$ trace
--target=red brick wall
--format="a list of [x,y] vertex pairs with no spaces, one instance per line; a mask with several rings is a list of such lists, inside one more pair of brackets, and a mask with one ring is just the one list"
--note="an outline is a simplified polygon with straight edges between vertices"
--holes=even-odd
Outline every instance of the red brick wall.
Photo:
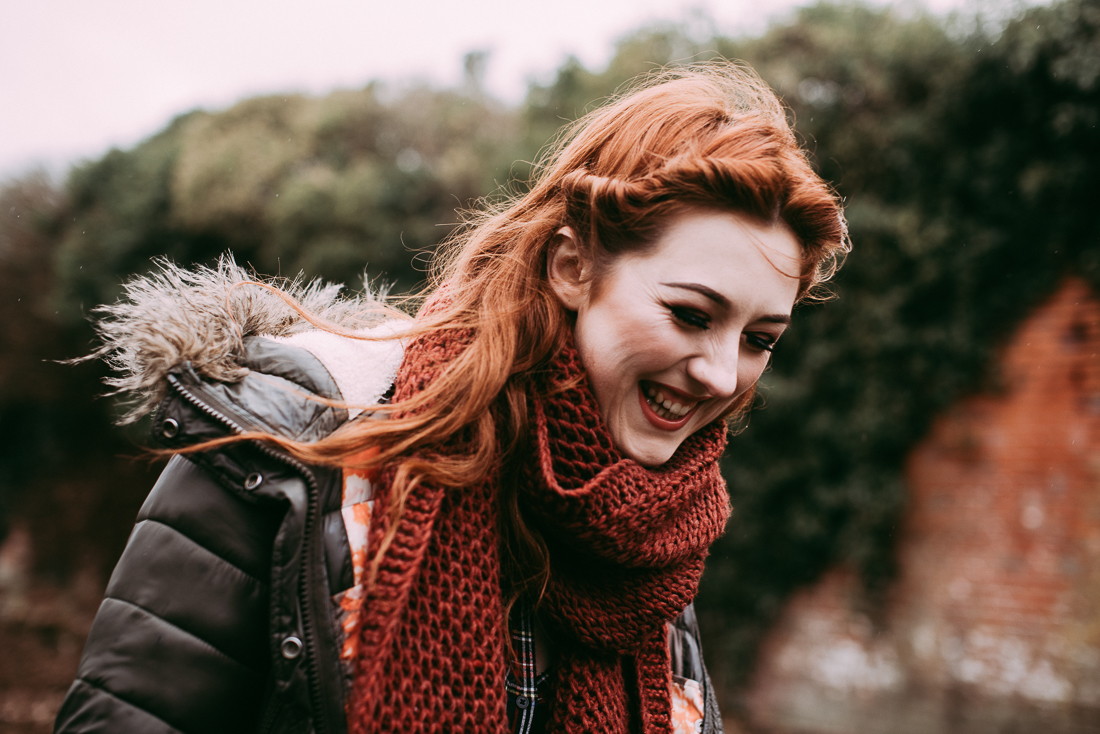
[[909,507],[898,547],[900,570],[883,628],[876,630],[859,611],[858,584],[841,568],[793,599],[763,649],[749,703],[755,719],[775,727],[823,731],[865,731],[872,720],[874,731],[976,731],[1029,714],[1037,726],[1076,732],[1084,712],[1100,707],[1100,302],[1080,280],[1070,279],[1020,326],[1000,359],[1002,393],[966,399],[940,418],[908,460]]

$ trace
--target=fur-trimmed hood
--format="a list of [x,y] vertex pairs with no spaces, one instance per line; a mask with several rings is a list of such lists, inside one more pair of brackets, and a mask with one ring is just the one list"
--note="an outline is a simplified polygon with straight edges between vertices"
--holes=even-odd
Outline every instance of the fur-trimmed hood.
[[[403,322],[398,313],[386,307],[381,294],[341,295],[341,286],[316,280],[264,278],[237,265],[228,254],[214,267],[182,268],[166,260],[157,260],[158,271],[129,280],[118,303],[97,308],[95,328],[103,344],[86,359],[101,358],[118,374],[106,380],[114,395],[124,395],[131,408],[119,422],[132,423],[152,411],[164,396],[169,372],[186,361],[204,379],[234,384],[250,373],[244,358],[246,337],[263,336],[304,348],[318,358],[334,378],[352,414],[359,412],[355,407],[376,403],[394,378],[404,350],[399,339],[377,339],[399,333]],[[312,320],[308,320],[290,304],[295,302]]]

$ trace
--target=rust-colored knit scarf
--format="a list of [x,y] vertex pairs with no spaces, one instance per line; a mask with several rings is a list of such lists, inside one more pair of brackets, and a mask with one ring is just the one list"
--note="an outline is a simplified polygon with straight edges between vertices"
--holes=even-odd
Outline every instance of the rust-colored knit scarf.
[[[575,386],[532,401],[535,452],[520,488],[525,512],[547,541],[552,561],[550,585],[539,609],[557,650],[549,732],[575,733],[670,732],[670,670],[664,625],[694,599],[707,548],[721,533],[728,514],[728,497],[717,464],[725,443],[725,426],[713,424],[687,439],[670,461],[654,471],[622,458],[611,443],[590,390],[582,380]],[[348,716],[351,732],[506,732],[506,627],[502,605],[498,490],[493,478],[477,486],[455,492],[425,483],[414,490],[362,608],[360,658]],[[396,383],[394,400],[405,400],[424,388],[464,347],[463,340],[429,336],[411,342]],[[567,385],[584,373],[571,343],[553,360],[551,374],[555,385]],[[381,512],[370,533],[369,553],[376,553],[386,526]],[[436,456],[462,447],[433,447]]]

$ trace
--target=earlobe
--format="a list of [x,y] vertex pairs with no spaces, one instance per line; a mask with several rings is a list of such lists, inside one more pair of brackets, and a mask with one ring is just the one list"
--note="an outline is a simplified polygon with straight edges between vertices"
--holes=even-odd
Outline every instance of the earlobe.
[[581,248],[575,232],[569,227],[561,227],[550,242],[547,266],[547,277],[552,289],[564,307],[571,311],[578,311],[586,300],[588,283],[588,267],[587,258]]

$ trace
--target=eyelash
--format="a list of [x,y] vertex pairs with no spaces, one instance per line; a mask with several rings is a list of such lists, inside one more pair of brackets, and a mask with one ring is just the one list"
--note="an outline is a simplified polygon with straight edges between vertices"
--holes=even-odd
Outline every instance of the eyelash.
[[777,340],[770,340],[762,336],[753,334],[749,334],[747,337],[748,342],[757,348],[770,353],[773,352]]
[[[705,330],[710,329],[710,318],[690,309],[676,306],[668,305],[668,309],[675,319],[690,327]],[[746,338],[753,347],[771,353],[774,349],[776,340],[761,335],[749,334]]]
[[681,307],[668,305],[668,307],[674,318],[682,323],[692,327],[705,330],[710,328],[710,318],[693,310]]

